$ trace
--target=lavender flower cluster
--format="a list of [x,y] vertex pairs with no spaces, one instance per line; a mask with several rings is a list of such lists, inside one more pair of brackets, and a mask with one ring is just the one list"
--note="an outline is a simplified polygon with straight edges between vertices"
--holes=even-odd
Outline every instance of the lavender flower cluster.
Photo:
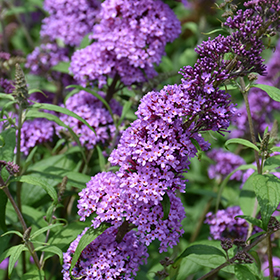
[[101,21],[93,27],[93,34],[89,37],[97,41],[84,49],[76,51],[72,57],[71,62],[71,70],[74,74],[74,78],[81,84],[85,84],[89,81],[98,80],[100,88],[106,83],[108,77],[119,76],[122,82],[126,85],[130,85],[135,82],[141,82],[156,75],[153,65],[154,63],[158,64],[164,54],[164,50],[166,43],[174,40],[180,34],[180,23],[171,9],[160,0],[149,0],[145,1],[137,0],[107,0],[102,3],[99,16]]
[[[254,125],[256,132],[262,134],[268,125],[272,129],[273,117],[273,112],[280,110],[280,103],[271,99],[263,90],[256,88],[252,88],[249,93],[248,97],[249,101],[252,118],[254,122]],[[261,76],[256,80],[257,84],[263,84],[280,88],[280,69],[280,41],[278,41],[275,51],[267,64],[267,73],[265,76]],[[231,136],[232,138],[246,136],[246,132],[248,131],[248,120],[246,112],[246,108],[245,104],[237,111],[240,116],[234,122],[237,128],[238,129],[233,130]]]
[[[223,149],[212,149],[211,151],[207,153],[207,156],[211,159],[215,161],[215,164],[211,164],[208,169],[208,175],[210,179],[214,179],[215,178],[220,181],[235,169],[242,165],[246,163],[243,158],[228,151],[224,151]],[[230,178],[230,180],[241,180],[242,176],[242,171],[240,170],[234,173]]]
[[[94,148],[97,143],[108,144],[113,138],[116,132],[116,128],[113,121],[112,117],[109,112],[104,106],[102,102],[96,97],[89,93],[84,91],[80,91],[80,92],[74,95],[67,99],[65,106],[67,109],[75,113],[81,117],[89,123],[95,130],[96,134],[85,125],[75,118],[65,115],[61,115],[61,120],[67,125],[72,128],[75,133],[80,136],[79,138],[82,145],[86,147],[89,150]],[[121,105],[114,100],[111,100],[109,104],[111,108],[113,114],[120,116],[121,114]],[[98,92],[101,97],[104,97],[104,93]]]
[[30,72],[35,75],[41,75],[45,76],[46,75],[48,79],[55,80],[60,80],[64,86],[75,83],[70,75],[51,70],[52,67],[56,65],[60,62],[69,62],[69,51],[67,48],[63,48],[59,47],[56,43],[45,43],[47,44],[42,44],[34,49],[32,53],[27,56],[27,61],[25,67],[30,69]]
[[31,120],[27,120],[23,123],[21,131],[21,152],[25,153],[24,154],[24,155],[28,155],[28,154],[32,148],[43,143],[52,141],[55,134],[55,128],[56,124],[53,122],[45,119],[39,118]]
[[46,17],[43,21],[41,33],[42,37],[48,36],[52,41],[59,39],[63,41],[66,45],[73,46],[78,46],[85,35],[92,32],[95,21],[100,8],[100,2],[97,0],[64,0],[60,1],[52,0],[45,0],[44,5],[44,9],[49,12],[49,17]]
[[235,217],[239,215],[243,215],[243,213],[239,206],[234,206],[222,210],[218,210],[216,214],[209,212],[206,216],[205,224],[206,223],[210,225],[210,233],[214,240],[221,240],[224,238],[238,238],[242,239],[246,238],[247,233],[248,229],[248,224],[245,219]]
[[[72,276],[79,278],[81,276],[86,280],[94,279],[99,280],[104,279],[103,275],[106,275],[106,279],[121,279],[132,280],[131,274],[136,275],[139,265],[148,258],[147,248],[140,243],[133,232],[129,232],[120,243],[116,243],[117,228],[111,227],[98,237],[84,249],[77,263],[72,272]],[[89,228],[86,228],[83,232],[75,241],[71,243],[67,254],[64,254],[64,263],[63,268],[64,280],[68,280],[72,279],[69,274],[69,270],[71,265],[71,254],[74,253],[81,238]]]

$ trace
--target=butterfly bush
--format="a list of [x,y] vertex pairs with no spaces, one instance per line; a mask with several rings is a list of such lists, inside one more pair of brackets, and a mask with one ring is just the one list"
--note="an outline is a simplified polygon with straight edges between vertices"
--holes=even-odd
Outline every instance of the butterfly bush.
[[[210,179],[212,179],[217,178],[215,179],[220,180],[225,177],[235,169],[242,165],[246,163],[243,158],[228,151],[224,151],[221,147],[220,149],[212,149],[209,153],[208,151],[207,156],[211,159],[215,161],[215,164],[211,164],[208,169],[208,175]],[[230,180],[241,180],[242,176],[242,171],[238,169],[230,178]]]
[[[258,88],[252,88],[249,93],[248,99],[249,99],[250,108],[253,121],[254,121],[256,133],[263,133],[266,127],[268,126],[272,129],[273,117],[273,113],[280,109],[280,103],[270,98],[267,93],[262,90]],[[267,65],[267,74],[264,76],[259,76],[256,82],[258,84],[263,84],[280,88],[280,77],[279,73],[280,61],[280,41],[278,41],[275,51],[272,55]],[[246,112],[246,108],[245,103],[241,108],[237,109],[240,116],[234,122],[237,128],[233,130],[230,136],[234,138],[235,137],[241,137],[246,136],[246,132],[248,131],[248,118]]]
[[[105,279],[121,279],[132,280],[131,274],[136,275],[139,265],[143,263],[148,258],[147,248],[140,243],[136,237],[134,232],[128,232],[120,243],[115,242],[117,232],[117,228],[111,227],[98,237],[84,249],[77,263],[72,272],[72,276],[78,278],[82,277],[86,280],[94,279],[98,280]],[[88,229],[87,227],[83,232],[75,241],[71,243],[69,248],[63,257],[64,261],[63,270],[63,279],[68,280],[72,279],[69,274],[69,270],[71,265],[72,256],[76,249],[80,239]]]
[[72,56],[70,69],[73,73],[75,78],[79,83],[84,84],[89,81],[98,80],[100,88],[106,83],[108,77],[119,76],[122,82],[126,85],[130,85],[134,82],[142,82],[156,75],[153,64],[159,64],[163,55],[165,54],[164,49],[167,42],[172,42],[180,33],[181,28],[180,23],[173,12],[168,5],[159,0],[149,0],[145,1],[135,0],[107,0],[102,3],[99,16],[101,21],[93,27],[93,34],[89,36],[96,41],[84,49],[78,50]]
[[[80,143],[88,149],[93,149],[97,143],[108,144],[113,138],[116,132],[116,128],[113,121],[112,117],[109,112],[101,101],[90,93],[84,91],[80,91],[80,92],[68,98],[66,102],[65,107],[69,110],[75,113],[81,117],[88,122],[90,126],[94,129],[96,133],[95,133],[89,128],[85,124],[81,123],[78,119],[63,114],[60,118],[67,125],[72,128],[75,133],[80,136]],[[111,108],[113,114],[120,116],[122,110],[120,104],[115,101],[116,100],[111,100],[109,104]],[[104,98],[104,93],[100,92],[98,94]]]
[[49,16],[44,19],[43,22],[41,32],[41,37],[47,36],[53,41],[59,39],[63,41],[66,45],[73,46],[78,46],[82,40],[84,36],[91,32],[92,32],[96,17],[99,12],[100,6],[100,1],[96,0],[51,0],[44,0],[44,9],[49,12]]
[[[168,85],[158,92],[152,91],[143,97],[136,113],[138,118],[122,135],[118,146],[112,153],[109,159],[112,165],[119,165],[119,170],[115,173],[110,172],[97,174],[87,183],[87,187],[79,193],[78,211],[82,221],[91,215],[93,228],[97,228],[102,222],[110,222],[113,228],[128,224],[128,231],[134,228],[133,232],[141,243],[148,246],[155,238],[160,241],[160,253],[177,244],[183,232],[181,223],[185,215],[179,193],[185,190],[185,181],[182,175],[187,171],[192,157],[196,156],[198,148],[206,152],[209,148],[210,144],[202,138],[201,133],[207,131],[215,131],[221,134],[227,131],[229,125],[235,114],[235,105],[231,103],[230,95],[223,90],[219,89],[219,85],[230,79],[244,76],[254,71],[264,75],[266,68],[261,57],[261,52],[264,48],[261,39],[265,31],[259,33],[259,29],[266,24],[266,9],[255,9],[255,1],[246,3],[247,11],[240,10],[233,16],[227,19],[225,25],[232,29],[231,35],[225,37],[220,35],[216,39],[206,41],[196,48],[199,58],[194,67],[188,66],[181,69],[182,79],[180,85]],[[237,234],[241,234],[248,225],[242,220],[234,224],[232,221],[235,216],[242,213],[240,209],[235,207],[228,211],[228,224],[237,230]],[[280,5],[275,6],[273,1],[263,1],[258,1],[260,7],[270,5],[278,14],[280,10]],[[277,17],[268,13],[271,28],[278,24]],[[111,20],[114,27],[114,18],[122,11],[120,6]],[[165,207],[166,203],[170,203],[170,211],[166,214]],[[68,278],[69,272],[64,270],[64,275]],[[216,237],[221,236],[221,231],[216,233]],[[107,275],[105,272],[102,279],[106,279]],[[128,279],[120,275],[119,279]],[[122,1],[125,8],[127,1]],[[210,213],[207,218],[212,221]],[[98,263],[104,263],[99,258]],[[225,222],[221,217],[221,223]]]

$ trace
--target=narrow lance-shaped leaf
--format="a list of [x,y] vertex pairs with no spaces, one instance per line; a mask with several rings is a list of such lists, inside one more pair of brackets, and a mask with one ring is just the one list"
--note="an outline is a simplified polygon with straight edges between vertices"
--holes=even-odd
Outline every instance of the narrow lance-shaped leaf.
[[50,252],[55,254],[59,256],[60,262],[62,265],[63,257],[63,253],[61,249],[56,246],[41,246],[43,247],[39,247],[34,250],[37,251],[41,251]]
[[93,241],[100,235],[108,228],[111,226],[111,225],[104,223],[98,228],[97,229],[89,228],[86,232],[81,238],[76,249],[74,254],[72,258],[71,265],[69,273],[71,275],[72,270],[74,267],[80,256],[82,252],[86,247],[88,245]]
[[51,197],[56,204],[58,201],[57,193],[56,192],[54,188],[46,183],[44,179],[30,175],[22,175],[24,176],[20,176],[14,179],[14,181],[18,181],[30,184],[39,186],[43,188]]
[[256,218],[250,217],[252,216],[243,215],[239,215],[234,218],[240,218],[244,219],[250,223],[260,228],[262,228],[262,221]]
[[274,100],[278,102],[280,102],[280,89],[277,88],[272,86],[261,84],[256,84],[258,85],[253,85],[250,87],[255,87],[260,89],[264,91]]
[[94,96],[104,104],[104,105],[108,110],[113,120],[114,120],[113,113],[110,106],[109,105],[106,100],[97,93],[90,89],[82,87],[83,86],[77,85],[70,85],[65,88],[74,88],[85,91],[92,94]]
[[230,139],[226,141],[225,146],[226,149],[228,149],[228,145],[231,144],[240,144],[246,147],[248,147],[253,149],[257,151],[258,152],[259,152],[259,148],[255,145],[254,144],[247,140],[238,138],[233,138],[235,139]]
[[100,147],[98,146],[100,145],[96,145],[97,153],[98,151],[99,163],[101,171],[105,171],[105,163],[106,161],[104,155],[103,156],[102,151]]
[[132,105],[132,102],[131,101],[127,101],[123,107],[120,119],[118,121],[117,126],[118,128],[121,124],[123,120],[128,112]]
[[33,239],[46,231],[55,227],[59,226],[63,226],[65,224],[59,223],[57,224],[52,224],[42,228],[33,233],[30,237],[32,239]]
[[23,238],[23,236],[21,232],[13,230],[9,231],[8,231],[1,235],[1,237],[2,237],[9,234],[15,234],[19,236],[21,238]]
[[31,109],[33,108],[40,109],[41,109],[53,111],[61,113],[75,118],[82,122],[84,124],[96,134],[95,130],[89,125],[87,121],[86,121],[78,115],[75,113],[67,109],[56,105],[44,103],[36,103],[28,107]]
[[53,121],[57,123],[59,125],[68,129],[74,140],[78,145],[79,147],[84,160],[86,161],[86,157],[82,146],[80,142],[79,138],[72,128],[68,126],[56,116],[52,114],[44,112],[40,112],[35,110],[29,110],[27,114],[26,113],[26,117],[45,118],[51,121]]
[[10,278],[12,271],[15,265],[15,264],[19,258],[22,252],[25,248],[25,245],[23,244],[21,244],[15,247],[17,248],[14,250],[10,256],[9,261],[8,270],[8,274],[9,278]]
[[14,97],[10,94],[4,93],[0,93],[0,99],[5,99],[14,100]]

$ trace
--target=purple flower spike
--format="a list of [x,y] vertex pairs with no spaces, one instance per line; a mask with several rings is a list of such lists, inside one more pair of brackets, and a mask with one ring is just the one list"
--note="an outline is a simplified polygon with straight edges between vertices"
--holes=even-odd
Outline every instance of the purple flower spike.
[[[207,153],[207,156],[211,159],[215,161],[215,164],[209,166],[208,171],[208,175],[210,179],[216,178],[217,180],[221,180],[235,169],[240,166],[246,163],[243,158],[230,152],[226,151],[222,149],[214,149]],[[241,180],[242,175],[242,171],[240,170],[236,172],[230,177],[230,180]]]
[[243,239],[247,237],[246,236],[248,229],[248,223],[244,219],[238,218],[234,218],[239,215],[244,215],[239,206],[234,206],[228,208],[224,210],[218,210],[216,214],[209,212],[206,216],[205,224],[206,223],[210,225],[210,233],[214,240],[221,240],[224,238],[230,238],[234,239],[239,238]]
[[[98,143],[109,145],[110,140],[112,140],[116,132],[116,129],[112,118],[108,110],[104,106],[102,102],[90,93],[82,91],[67,99],[66,104],[66,108],[71,111],[75,113],[81,117],[89,123],[95,130],[96,134],[85,125],[75,118],[65,115],[61,115],[61,119],[64,123],[72,128],[76,134],[80,136],[80,142],[88,149],[92,149]],[[110,104],[113,114],[121,116],[121,105],[114,100],[111,100]],[[104,93],[100,92],[98,93],[104,98]]]
[[159,64],[163,55],[166,43],[174,40],[179,34],[181,29],[180,23],[171,9],[160,0],[148,0],[144,1],[136,0],[107,0],[102,3],[102,7],[99,16],[101,22],[93,27],[93,34],[89,37],[97,41],[91,45],[81,50],[76,51],[71,60],[71,69],[77,82],[84,84],[89,81],[98,80],[100,88],[106,83],[108,76],[113,77],[118,74],[122,82],[126,85],[130,85],[135,82],[142,82],[156,75],[153,64]]
[[74,267],[70,277],[69,272],[71,264],[72,256],[76,249],[80,239],[85,233],[88,228],[85,229],[82,234],[78,236],[76,240],[72,242],[69,248],[63,257],[64,261],[62,273],[63,273],[63,280],[69,280],[73,277],[78,278],[83,277],[84,280],[90,280],[94,279],[98,280],[107,279],[114,279],[133,280],[132,275],[136,275],[139,265],[143,263],[148,258],[147,248],[138,241],[133,231],[128,232],[120,243],[115,242],[118,229],[114,227],[112,227],[106,230],[84,249],[78,261]]
[[41,37],[48,36],[52,40],[60,39],[66,44],[72,46],[78,46],[82,40],[84,36],[91,32],[100,8],[100,2],[97,0],[59,0],[61,1],[53,0],[45,0],[44,5],[44,9],[48,11],[50,15],[44,19],[41,32]]

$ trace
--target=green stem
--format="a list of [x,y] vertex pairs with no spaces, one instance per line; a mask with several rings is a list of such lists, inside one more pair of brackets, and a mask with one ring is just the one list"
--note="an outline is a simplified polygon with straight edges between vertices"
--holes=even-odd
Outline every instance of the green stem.
[[[249,127],[251,138],[252,143],[256,145],[256,139],[254,130],[253,121],[250,108],[248,97],[248,89],[247,89],[243,78],[241,76],[240,78],[240,85],[242,94],[245,102],[248,119]],[[258,152],[254,150],[255,155],[255,159],[257,166],[258,174],[262,174],[262,165],[260,165],[259,156]],[[254,218],[256,217],[258,204],[257,200],[256,198],[252,215]],[[251,223],[249,226],[247,237],[249,238],[251,235],[253,229],[253,225]]]
[[273,262],[272,261],[272,250],[270,235],[267,238],[267,251],[269,266],[269,280],[274,280]]
[[[22,118],[22,116],[23,110],[21,104],[19,104],[18,124],[17,142],[16,159],[16,163],[20,168],[21,154],[21,144],[20,146],[21,138]],[[16,193],[18,205],[18,206],[21,211],[21,182],[17,181],[16,186]]]
[[108,103],[109,103],[111,99],[112,99],[114,94],[116,91],[116,85],[119,79],[119,75],[117,73],[114,77],[114,78],[111,84],[108,88],[107,93],[105,99],[107,102]]
[[[256,145],[256,138],[254,130],[253,121],[249,104],[248,95],[248,91],[246,88],[244,80],[242,77],[240,77],[240,81],[241,91],[245,102],[248,119],[249,127],[251,138],[252,143]],[[255,159],[257,166],[258,174],[262,174],[262,172],[259,160],[259,155],[257,151],[255,149],[254,151],[255,155]]]
[[[24,220],[21,212],[14,200],[8,188],[9,187],[4,187],[3,190],[7,196],[11,203],[15,211],[22,226],[23,230],[23,232],[26,232],[27,228],[27,226]],[[38,269],[41,269],[40,262],[39,264],[39,259],[35,251],[35,249],[33,244],[31,241],[27,241],[26,243],[28,250],[29,248],[30,254],[31,254]]]

